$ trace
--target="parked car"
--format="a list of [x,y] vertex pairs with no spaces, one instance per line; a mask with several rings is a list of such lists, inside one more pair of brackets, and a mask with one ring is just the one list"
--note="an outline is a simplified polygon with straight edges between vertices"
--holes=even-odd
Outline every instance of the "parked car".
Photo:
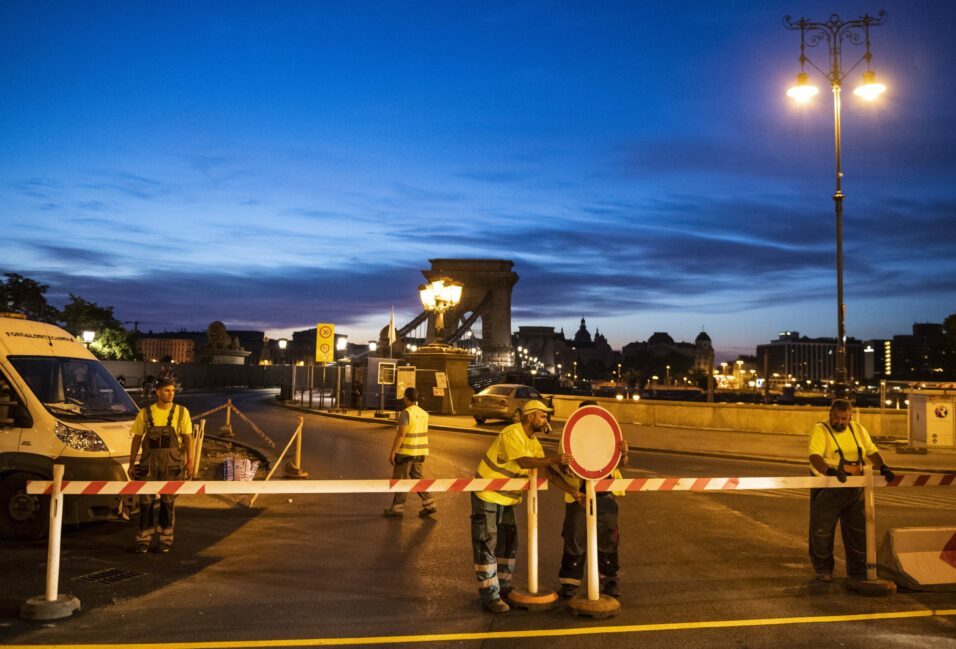
[[483,424],[488,419],[503,419],[509,421],[515,421],[519,419],[521,406],[529,400],[539,400],[544,402],[551,408],[551,399],[543,396],[533,387],[519,384],[498,384],[487,387],[472,397],[469,406],[470,411],[477,424]]

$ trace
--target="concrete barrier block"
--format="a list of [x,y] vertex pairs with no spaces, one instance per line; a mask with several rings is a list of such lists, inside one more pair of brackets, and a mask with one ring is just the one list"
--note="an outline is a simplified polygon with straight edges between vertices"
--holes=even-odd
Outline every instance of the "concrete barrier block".
[[898,586],[917,591],[956,591],[956,527],[925,527],[921,528],[899,528],[888,530],[881,544],[878,555],[878,565],[880,573],[896,582]]

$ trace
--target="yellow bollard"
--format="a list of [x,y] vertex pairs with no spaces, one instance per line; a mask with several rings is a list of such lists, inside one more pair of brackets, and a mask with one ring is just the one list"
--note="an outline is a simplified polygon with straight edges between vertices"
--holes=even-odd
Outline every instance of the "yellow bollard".
[[304,422],[304,417],[298,417],[299,423],[294,436],[296,442],[296,446],[294,460],[289,462],[285,468],[285,476],[289,478],[304,479],[308,478],[309,474],[301,468],[302,435]]
[[227,399],[226,408],[226,423],[219,430],[220,434],[225,437],[234,437],[234,432],[231,425],[231,412],[234,407],[232,404],[231,399]]

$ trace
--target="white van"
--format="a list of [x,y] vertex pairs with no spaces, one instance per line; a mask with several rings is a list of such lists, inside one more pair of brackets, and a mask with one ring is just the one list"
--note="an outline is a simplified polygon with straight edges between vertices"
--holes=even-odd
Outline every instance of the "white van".
[[[0,313],[0,537],[23,540],[40,537],[47,531],[49,498],[26,495],[26,480],[51,480],[53,463],[65,465],[64,480],[127,480],[130,445],[130,429],[138,408],[123,388],[78,339],[57,326],[28,320],[21,315]],[[69,496],[64,501],[64,523],[115,519],[120,511],[121,499],[117,496]]]

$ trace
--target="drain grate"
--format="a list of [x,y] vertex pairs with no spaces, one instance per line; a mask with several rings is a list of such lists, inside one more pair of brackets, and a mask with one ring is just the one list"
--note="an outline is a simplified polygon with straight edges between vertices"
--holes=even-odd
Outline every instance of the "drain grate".
[[82,575],[77,578],[86,581],[108,585],[115,584],[127,581],[143,575],[143,573],[116,568],[110,568]]

